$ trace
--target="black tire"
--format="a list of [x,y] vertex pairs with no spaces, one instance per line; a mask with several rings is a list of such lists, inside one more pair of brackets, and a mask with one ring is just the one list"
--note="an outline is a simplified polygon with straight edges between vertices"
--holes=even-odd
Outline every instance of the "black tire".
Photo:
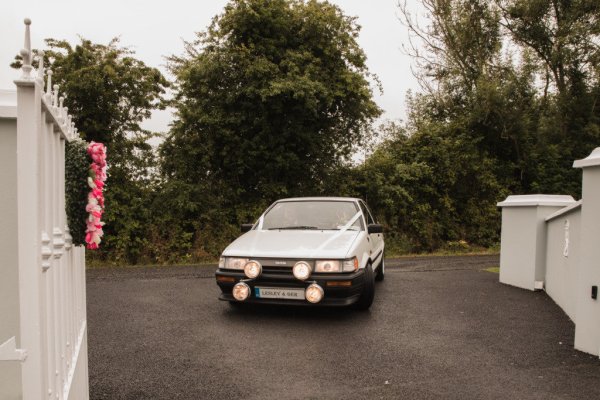
[[371,264],[368,264],[365,268],[364,279],[365,277],[363,290],[359,299],[355,304],[355,308],[359,310],[368,310],[372,304],[374,299],[375,291],[375,279]]
[[385,254],[383,254],[382,257],[381,261],[377,269],[375,276],[375,280],[379,282],[383,281],[385,278]]

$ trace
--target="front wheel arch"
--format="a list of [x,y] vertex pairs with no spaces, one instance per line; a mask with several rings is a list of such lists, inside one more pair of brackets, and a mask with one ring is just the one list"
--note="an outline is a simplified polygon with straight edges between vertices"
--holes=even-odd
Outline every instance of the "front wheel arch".
[[371,263],[368,263],[365,268],[364,277],[364,281],[363,290],[358,300],[355,304],[355,308],[359,310],[368,310],[372,304],[374,299],[375,291],[375,278]]
[[384,280],[385,276],[385,253],[383,252],[381,256],[381,260],[376,270],[375,275],[375,280],[379,282]]

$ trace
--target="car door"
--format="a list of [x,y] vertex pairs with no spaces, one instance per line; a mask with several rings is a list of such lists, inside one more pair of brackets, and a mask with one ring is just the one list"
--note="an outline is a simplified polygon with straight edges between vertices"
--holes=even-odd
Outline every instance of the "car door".
[[[370,256],[374,263],[373,267],[375,267],[379,264],[381,256],[383,252],[383,235],[380,233],[376,233],[374,234],[369,234],[368,237],[370,249]],[[365,203],[360,199],[359,203],[364,216],[366,221],[367,226],[376,223],[369,209]]]

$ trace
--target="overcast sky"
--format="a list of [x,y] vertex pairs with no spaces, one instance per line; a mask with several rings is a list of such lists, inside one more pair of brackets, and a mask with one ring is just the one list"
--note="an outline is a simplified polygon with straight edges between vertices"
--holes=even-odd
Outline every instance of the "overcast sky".
[[[194,38],[194,32],[205,30],[214,15],[220,14],[227,0],[194,1],[190,0],[149,1],[145,0],[108,0],[100,1],[78,0],[30,0],[26,1],[7,1],[2,7],[0,18],[0,89],[15,89],[12,81],[18,77],[18,72],[7,67],[23,45],[24,17],[31,17],[32,47],[37,48],[42,47],[44,38],[65,39],[73,43],[81,36],[94,42],[106,44],[115,36],[120,36],[121,45],[130,47],[147,65],[157,67],[166,73],[164,56],[183,53],[182,39],[190,40]],[[329,0],[341,7],[345,14],[358,17],[358,23],[362,26],[359,41],[367,56],[370,71],[378,75],[383,86],[383,95],[375,91],[376,101],[384,111],[383,119],[405,118],[405,96],[409,89],[418,90],[418,83],[410,71],[411,59],[402,52],[402,44],[408,42],[408,32],[398,19],[397,0]],[[146,127],[155,131],[166,131],[171,118],[170,112],[155,112]],[[414,10],[418,10],[418,0],[412,0]]]

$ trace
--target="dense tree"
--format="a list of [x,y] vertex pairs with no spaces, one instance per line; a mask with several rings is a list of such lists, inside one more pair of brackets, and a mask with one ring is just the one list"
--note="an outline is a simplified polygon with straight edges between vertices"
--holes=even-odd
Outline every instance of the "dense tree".
[[398,128],[361,167],[347,172],[354,184],[345,186],[351,192],[367,196],[388,226],[389,232],[401,237],[406,248],[428,250],[446,246],[459,240],[486,246],[498,241],[499,217],[495,204],[509,193],[528,193],[537,192],[579,194],[580,180],[577,172],[571,168],[572,160],[586,155],[600,142],[597,100],[600,89],[598,75],[600,5],[596,1],[482,0],[422,0],[429,17],[424,27],[409,11],[405,2],[400,2],[402,20],[409,30],[413,41],[408,50],[414,57],[424,92],[409,96],[407,121]]
[[176,111],[177,118],[162,150],[165,175],[186,182],[218,181],[233,189],[235,200],[252,200],[313,191],[340,159],[350,156],[352,149],[364,139],[372,119],[380,113],[372,98],[364,54],[355,41],[359,29],[353,19],[343,15],[336,6],[317,2],[249,0],[229,2],[224,13],[216,18],[207,32],[199,34],[197,42],[187,44],[188,51],[183,57],[171,57],[171,69],[177,79]]
[[[176,117],[159,151],[158,163],[146,141],[151,134],[139,126],[153,108],[162,107],[161,97],[167,84],[161,74],[133,57],[115,41],[103,46],[84,40],[75,47],[64,41],[48,40],[53,70],[84,138],[108,144],[111,163],[107,194],[107,235],[104,249],[115,262],[157,261],[162,263],[213,258],[239,232],[238,223],[251,221],[274,199],[286,196],[323,195],[350,195],[366,198],[386,229],[388,251],[401,252],[493,245],[499,241],[500,215],[495,204],[509,194],[538,192],[580,194],[579,172],[571,168],[572,160],[585,156],[600,143],[600,5],[594,0],[422,0],[428,18],[423,26],[400,0],[400,17],[411,33],[416,72],[424,91],[407,96],[407,120],[371,127],[380,113],[370,92],[379,82],[367,69],[365,55],[356,42],[359,31],[356,19],[344,15],[337,6],[313,0],[231,0],[206,31],[199,33],[195,41],[187,43],[184,55],[169,58],[169,67],[176,80],[172,103]],[[358,152],[368,155],[362,164],[351,160]],[[375,137],[381,140],[371,149]]]
[[[577,195],[579,191],[579,173],[575,170],[568,172],[573,159],[585,157],[593,145],[600,143],[600,111],[597,106],[600,93],[600,3],[595,0],[526,0],[495,0],[496,4],[502,15],[501,23],[516,46],[528,52],[538,65],[536,72],[537,80],[543,83],[543,91],[539,94],[541,99],[540,110],[542,115],[538,136],[550,162],[539,164],[545,168],[538,171],[539,177],[535,186],[556,191],[564,190]],[[556,169],[564,169],[562,173]]]
[[559,0],[496,0],[492,2],[479,0],[422,0],[430,16],[429,24],[423,28],[409,12],[405,3],[401,4],[403,20],[419,43],[411,52],[419,62],[418,75],[439,112],[438,120],[445,118],[455,119],[468,115],[483,117],[475,131],[486,135],[478,147],[497,158],[501,166],[512,173],[505,178],[506,184],[518,191],[561,191],[576,195],[580,189],[576,171],[569,170],[572,160],[587,155],[594,143],[600,142],[598,101],[600,46],[600,4],[592,0],[565,1]]
[[[222,210],[215,218],[231,222],[256,216],[256,211],[278,197],[319,193],[331,172],[352,155],[354,149],[364,143],[370,133],[370,124],[381,112],[372,99],[371,84],[378,81],[367,71],[365,54],[356,42],[359,30],[354,18],[343,15],[339,8],[326,2],[274,0],[235,0],[228,3],[223,13],[215,18],[206,32],[199,33],[196,42],[187,43],[185,55],[170,57],[170,68],[176,79],[174,108],[177,116],[161,150],[162,168],[167,187],[177,187],[179,194],[193,203],[184,219],[196,222],[195,230],[201,233],[208,221],[201,223],[210,213],[208,208]],[[192,194],[182,195],[181,190],[189,190]]]

